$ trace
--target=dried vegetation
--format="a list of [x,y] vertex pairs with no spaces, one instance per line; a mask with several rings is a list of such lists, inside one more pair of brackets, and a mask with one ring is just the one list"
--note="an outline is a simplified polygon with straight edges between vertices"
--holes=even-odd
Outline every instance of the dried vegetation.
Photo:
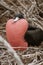
[[[23,13],[25,18],[29,21],[28,22],[32,24],[33,25],[35,25],[43,30],[43,0],[0,0],[0,32],[2,36],[6,38],[6,34],[5,36],[6,33],[5,26],[8,19],[13,18],[14,18],[14,15],[18,13]],[[10,52],[12,51],[8,51],[8,47],[5,46],[7,45],[3,44],[5,43],[3,39],[3,42],[1,40],[3,38],[0,38],[0,61],[0,65],[20,65],[21,62],[21,65],[43,65],[43,42],[42,44],[39,48],[35,47],[30,47],[26,49],[28,50],[22,51],[24,52],[17,50],[19,51],[17,51],[13,53]],[[18,55],[16,56],[19,56],[19,59],[14,56],[16,55],[13,54],[17,53]],[[30,22],[33,21],[32,23]],[[16,59],[15,61],[15,57]],[[20,59],[20,63],[19,62]],[[11,47],[11,49],[12,49],[12,48]],[[18,60],[17,61],[17,59],[18,59]]]

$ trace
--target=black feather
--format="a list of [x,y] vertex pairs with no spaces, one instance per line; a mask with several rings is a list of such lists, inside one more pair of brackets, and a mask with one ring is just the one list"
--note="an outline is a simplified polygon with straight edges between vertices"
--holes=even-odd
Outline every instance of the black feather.
[[24,18],[23,14],[17,14],[16,13],[15,18],[17,17],[21,19]]
[[41,29],[37,28],[29,28],[26,33],[25,35],[25,39],[28,43],[28,45],[37,46],[39,46],[43,40],[43,31]]

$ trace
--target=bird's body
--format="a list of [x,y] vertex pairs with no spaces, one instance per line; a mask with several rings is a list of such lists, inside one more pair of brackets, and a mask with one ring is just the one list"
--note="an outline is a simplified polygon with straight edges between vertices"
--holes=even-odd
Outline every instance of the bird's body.
[[25,35],[25,40],[30,44],[28,45],[35,46],[39,46],[43,40],[43,31],[39,28],[33,28],[33,27],[30,29],[28,29]]
[[[19,47],[20,50],[26,49],[29,45],[35,46],[39,46],[40,44],[43,40],[43,31],[41,29],[34,27],[28,26],[30,25],[26,20],[26,18],[25,20],[21,14],[19,14],[15,16],[15,19],[10,19],[7,21],[6,28],[6,32],[7,38],[11,46],[15,49],[14,47]],[[21,47],[21,48],[20,49],[20,47]],[[23,47],[24,47],[24,48],[23,49]]]

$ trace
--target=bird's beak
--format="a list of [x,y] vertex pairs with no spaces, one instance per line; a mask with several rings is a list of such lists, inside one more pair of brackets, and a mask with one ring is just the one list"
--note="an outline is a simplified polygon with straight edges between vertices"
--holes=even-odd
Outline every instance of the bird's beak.
[[17,16],[14,20],[14,23],[18,21],[19,19]]

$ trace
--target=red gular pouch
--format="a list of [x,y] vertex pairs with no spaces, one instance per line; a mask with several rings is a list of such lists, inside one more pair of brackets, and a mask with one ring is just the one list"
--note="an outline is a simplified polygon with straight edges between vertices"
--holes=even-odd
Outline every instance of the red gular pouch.
[[28,46],[28,44],[24,38],[26,32],[28,28],[28,22],[24,19],[20,19],[16,21],[13,20],[15,19],[11,19],[7,21],[6,26],[6,31],[7,39],[11,46],[15,49],[25,50]]

